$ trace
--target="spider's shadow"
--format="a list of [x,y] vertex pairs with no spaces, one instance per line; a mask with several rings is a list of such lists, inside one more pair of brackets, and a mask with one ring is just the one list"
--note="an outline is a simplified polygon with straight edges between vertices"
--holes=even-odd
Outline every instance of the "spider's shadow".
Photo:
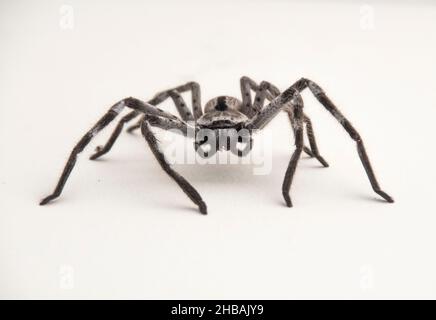
[[[260,169],[263,166],[252,163],[241,163],[233,164],[229,163],[201,164],[174,164],[173,168],[184,176],[187,177],[195,183],[205,183],[209,182],[215,184],[229,184],[236,183],[240,185],[250,185],[256,180],[261,179],[261,177],[273,175],[273,171],[277,171],[280,175],[286,171],[286,167],[291,156],[287,154],[277,154],[272,157],[270,171],[262,174],[255,174],[256,170]],[[302,166],[311,169],[324,169],[324,167],[317,164],[313,158],[302,156]],[[263,183],[267,182],[263,179],[262,179]],[[274,169],[278,166],[280,169]]]
[[191,165],[174,165],[173,167],[179,172],[193,181],[201,183],[204,182],[212,182],[215,184],[242,183],[245,181],[249,183],[253,175],[253,170],[255,169],[255,165],[249,164],[207,164],[205,165],[193,164]]

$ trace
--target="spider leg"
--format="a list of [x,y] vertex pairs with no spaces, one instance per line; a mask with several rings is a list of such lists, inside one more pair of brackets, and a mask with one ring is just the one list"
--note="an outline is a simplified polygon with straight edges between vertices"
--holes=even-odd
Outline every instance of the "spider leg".
[[[194,121],[196,115],[200,117],[202,113],[201,106],[201,98],[199,85],[194,82],[190,82],[170,90],[166,90],[155,95],[148,103],[155,106],[165,101],[166,99],[171,98],[175,104],[179,114],[184,121]],[[112,147],[122,131],[125,124],[140,115],[134,111],[121,119],[118,123],[111,136],[104,146],[97,146],[94,154],[89,159],[94,160],[110,151]],[[183,98],[180,94],[188,90],[192,90],[192,103],[194,111],[194,116],[187,106]],[[140,128],[143,118],[142,116],[136,124],[128,128],[127,132],[131,132],[136,129]]]
[[297,165],[302,153],[304,145],[303,122],[303,114],[302,105],[298,105],[294,107],[295,130],[295,144],[296,148],[292,156],[285,174],[284,180],[282,186],[282,194],[288,207],[293,207],[292,202],[290,196],[290,190]]
[[269,101],[271,101],[279,95],[280,93],[279,89],[269,82],[263,80],[255,91],[256,92],[254,100],[252,109],[256,114],[261,111],[264,106],[265,98]]
[[329,167],[329,165],[325,159],[320,155],[316,141],[312,123],[310,119],[307,115],[304,115],[304,122],[306,126],[306,131],[310,146],[310,150],[312,153],[312,157],[314,157],[325,167]]
[[[293,112],[288,111],[287,113],[290,121],[294,136],[295,138],[295,124],[294,117],[292,113]],[[313,158],[314,156],[314,155],[310,148],[304,145],[303,150],[309,157]]]
[[153,127],[157,127],[164,130],[170,130],[174,133],[182,134],[183,136],[188,137],[190,133],[194,135],[195,130],[199,130],[198,129],[179,119],[170,119],[150,114],[145,114],[143,117],[145,122],[147,119],[147,123]]
[[[270,83],[266,81],[262,81],[256,93],[253,108],[257,114],[262,109],[266,97],[270,102],[274,98],[278,96],[280,93],[279,89]],[[306,131],[310,146],[310,148],[303,146],[303,151],[311,157],[315,157],[324,167],[328,167],[328,164],[319,153],[314,133],[312,124],[310,119],[307,115],[303,114],[303,121],[306,126]],[[295,122],[293,119],[294,116],[291,109],[289,107],[286,111],[291,122],[292,127],[295,135]],[[270,97],[266,96],[270,92]],[[303,103],[301,100],[301,104]]]
[[113,105],[99,121],[83,136],[73,149],[64,168],[60,178],[52,194],[43,199],[40,203],[40,205],[44,205],[56,198],[59,197],[64,187],[66,182],[74,167],[78,156],[96,135],[120,114],[123,109],[127,107],[139,112],[152,114],[153,115],[160,116],[169,119],[174,119],[175,117],[146,103],[134,98],[126,98]]
[[[263,80],[259,85],[253,80],[245,76],[241,78],[241,91],[243,99],[243,108],[245,105],[245,110],[249,109],[249,116],[252,117],[263,109],[265,99],[271,101],[280,94],[280,90],[275,86],[269,82]],[[303,147],[303,151],[311,157],[315,157],[324,167],[328,167],[327,163],[319,153],[314,134],[312,125],[309,118],[304,114],[304,122],[306,125],[306,132],[310,145],[310,149],[306,146]],[[289,118],[295,135],[293,116],[291,109],[285,109]],[[254,99],[254,103],[251,102],[251,90],[254,90],[256,94]]]
[[362,139],[360,135],[350,122],[327,96],[322,88],[312,81],[304,78],[302,78],[293,85],[293,87],[300,92],[308,87],[312,93],[316,98],[336,119],[343,127],[354,141],[356,142],[358,154],[369,179],[374,192],[378,194],[389,203],[393,203],[394,199],[381,189],[374,173]]
[[205,203],[197,191],[186,179],[174,170],[171,167],[166,160],[164,155],[159,148],[157,139],[154,134],[149,127],[149,122],[156,126],[165,127],[165,124],[161,123],[158,117],[150,117],[146,115],[141,125],[141,130],[142,134],[147,142],[153,153],[158,162],[162,168],[180,187],[187,196],[198,206],[201,213],[203,214],[207,214],[207,207]]
[[282,187],[282,193],[285,201],[288,207],[292,207],[292,202],[289,194],[296,168],[304,147],[304,125],[303,121],[304,117],[303,110],[303,101],[298,91],[291,87],[278,96],[253,117],[247,124],[246,128],[250,130],[257,129],[263,129],[280,111],[288,109],[292,110],[293,120],[294,123],[293,128],[295,135],[295,144],[296,148],[293,153],[287,169],[285,175]]
[[138,122],[131,126],[127,128],[127,132],[130,133],[131,133],[140,128],[141,126],[141,124],[144,119],[145,118],[141,117]]
[[[280,93],[278,89],[270,83],[263,81],[260,86],[253,80],[247,76],[243,76],[240,80],[240,84],[242,99],[242,112],[250,118],[252,118],[263,106],[265,98],[271,101]],[[253,106],[251,93],[252,89],[256,93],[255,102]],[[261,86],[263,91],[258,95]],[[271,87],[272,91],[270,89]]]
[[[170,96],[169,92],[175,92],[179,94],[184,92],[191,91],[191,101],[193,110],[193,114],[194,120],[196,120],[201,117],[203,113],[201,105],[201,92],[200,85],[196,82],[190,82],[168,90],[163,91],[155,95],[153,99],[149,103],[156,105],[164,101]],[[142,121],[145,119],[141,118],[137,123],[129,127],[127,130],[130,133],[141,127]],[[181,114],[183,120],[184,115]]]
[[[311,120],[310,119],[307,115],[303,113],[303,123],[305,124],[307,137],[309,141],[310,148],[306,146],[303,147],[303,151],[310,157],[312,158],[316,158],[324,167],[329,167],[329,165],[325,159],[320,155],[316,141],[316,140]],[[288,111],[288,116],[295,135],[295,131],[294,127],[295,125],[294,116],[291,111]]]
[[191,99],[194,117],[196,119],[202,116],[203,112],[201,106],[201,92],[199,84],[195,82],[190,82],[168,90],[163,91],[155,95],[153,99],[150,102],[150,104],[158,104],[165,100],[170,96],[171,92],[176,92],[180,94],[189,91],[191,92]]
[[[119,136],[124,126],[124,124],[136,117],[139,113],[132,111],[120,120],[117,125],[109,139],[104,146],[97,146],[94,154],[90,156],[90,160],[94,160],[100,157],[110,151],[115,142]],[[175,104],[180,115],[184,121],[193,121],[194,119],[192,114],[187,107],[183,99],[180,94],[175,91],[169,91],[167,96],[162,100],[155,98],[147,102],[155,106],[160,103],[167,98],[171,97]],[[142,122],[142,116],[140,120]]]
[[97,146],[95,150],[95,153],[90,156],[90,160],[94,160],[105,154],[110,151],[112,147],[122,131],[123,128],[126,123],[135,118],[140,114],[136,111],[133,111],[121,118],[116,127],[112,133],[110,137],[104,146]]

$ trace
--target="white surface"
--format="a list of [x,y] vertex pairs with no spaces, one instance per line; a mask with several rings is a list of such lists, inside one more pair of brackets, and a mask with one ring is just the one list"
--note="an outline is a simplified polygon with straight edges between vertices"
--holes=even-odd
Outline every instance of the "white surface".
[[[0,54],[0,298],[436,298],[435,222],[434,181],[436,98],[436,6],[429,1],[413,5],[382,1],[350,4],[315,1],[304,4],[283,1],[225,2],[146,2],[70,1],[75,17],[73,30],[59,27],[65,14],[62,1],[12,1],[0,3],[0,33],[3,45]],[[309,94],[305,93],[306,111],[312,117],[321,152],[332,167],[323,170],[316,161],[304,157],[299,165],[292,191],[294,209],[285,208],[281,193],[282,179],[293,148],[287,119],[283,114],[270,125],[274,133],[273,171],[267,176],[254,176],[250,166],[176,166],[199,191],[209,206],[209,216],[202,216],[175,184],[162,172],[140,136],[123,134],[111,153],[96,163],[86,160],[95,146],[104,142],[111,130],[101,133],[81,157],[60,199],[47,207],[38,207],[37,202],[52,190],[74,142],[116,101],[128,95],[146,99],[158,91],[194,79],[202,84],[203,103],[217,94],[239,95],[239,77],[243,75],[269,80],[284,89],[303,75],[320,83],[362,134],[382,187],[397,199],[394,205],[383,202],[372,192],[351,140],[336,122]],[[368,8],[374,12],[373,29],[367,21]]]

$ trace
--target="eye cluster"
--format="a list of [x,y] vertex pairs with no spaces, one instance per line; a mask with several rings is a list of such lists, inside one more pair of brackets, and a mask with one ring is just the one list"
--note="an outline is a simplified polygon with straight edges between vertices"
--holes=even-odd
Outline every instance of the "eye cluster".
[[253,141],[250,132],[245,129],[237,130],[233,128],[229,129],[217,129],[213,130],[209,129],[202,129],[197,133],[194,145],[196,152],[203,158],[209,158],[215,154],[216,152],[221,150],[230,151],[234,154],[240,157],[246,156],[251,150]]

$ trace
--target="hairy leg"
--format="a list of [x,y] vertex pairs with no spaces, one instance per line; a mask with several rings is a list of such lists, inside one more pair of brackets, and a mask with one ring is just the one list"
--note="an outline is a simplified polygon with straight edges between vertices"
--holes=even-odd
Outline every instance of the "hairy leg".
[[282,93],[253,117],[247,125],[247,129],[263,129],[279,112],[287,109],[288,108],[292,108],[293,129],[295,134],[295,142],[296,148],[294,151],[285,174],[285,176],[282,187],[282,193],[288,207],[292,207],[292,203],[290,195],[290,191],[293,179],[299,159],[303,150],[304,144],[303,132],[304,128],[303,101],[298,91],[291,87]]
[[106,113],[79,141],[72,150],[64,169],[52,194],[43,199],[40,203],[40,205],[44,205],[56,198],[59,197],[76,163],[78,154],[82,152],[84,149],[96,135],[121,113],[124,108],[127,107],[132,109],[138,112],[151,114],[155,116],[159,116],[168,119],[177,119],[177,118],[168,113],[167,113],[137,99],[131,98],[126,98],[113,105]]
[[327,109],[343,127],[354,141],[356,142],[358,154],[360,158],[369,180],[374,191],[387,201],[391,203],[394,202],[393,198],[381,189],[377,180],[364,146],[363,140],[360,135],[350,122],[327,96],[323,89],[314,82],[303,77],[292,86],[294,88],[300,92],[308,87],[312,93],[325,109]]
[[[185,84],[172,89],[166,90],[155,95],[152,99],[147,102],[150,104],[156,106],[169,98],[171,98],[176,106],[181,118],[185,121],[194,121],[196,117],[202,116],[201,103],[201,97],[200,88],[198,84],[194,82],[189,82]],[[118,138],[125,124],[137,117],[139,115],[133,111],[120,120],[109,139],[104,146],[97,146],[95,153],[89,159],[94,160],[109,152]],[[190,111],[180,93],[185,92],[189,90],[191,91],[194,116]],[[139,129],[143,120],[143,115],[136,124],[128,128],[127,132],[131,132],[137,129]]]
[[122,131],[123,128],[125,124],[136,117],[140,114],[137,111],[133,111],[121,118],[116,127],[112,133],[110,137],[104,146],[97,146],[95,150],[95,153],[90,156],[90,160],[94,160],[100,157],[110,151],[112,147]]
[[191,99],[194,118],[197,119],[202,116],[203,112],[201,106],[201,92],[199,84],[195,82],[190,82],[168,90],[163,91],[155,95],[151,101],[150,99],[150,104],[158,104],[167,99],[171,92],[176,92],[180,94],[189,91],[191,92]]
[[141,117],[135,124],[127,128],[127,132],[130,133],[134,132],[135,131],[141,127],[141,123],[144,121],[144,117]]
[[[163,153],[160,151],[156,137],[150,129],[148,122],[148,118],[146,115],[145,119],[141,125],[141,130],[144,137],[152,151],[158,162],[162,168],[180,187],[187,196],[197,205],[199,209],[202,214],[207,214],[207,207],[200,195],[194,187],[182,176],[171,168],[171,167],[167,162]],[[156,117],[152,120],[156,123]]]
[[303,111],[301,105],[297,105],[294,109],[295,131],[295,144],[296,148],[292,156],[287,169],[284,179],[282,187],[282,193],[286,203],[288,207],[292,207],[292,203],[290,195],[290,190],[297,165],[302,153],[304,145],[303,124]]
[[[247,76],[243,76],[240,80],[240,84],[242,99],[242,112],[251,118],[260,110],[263,105],[265,98],[271,101],[280,93],[278,89],[274,86],[268,82],[264,81],[259,85],[253,80]],[[252,100],[251,91],[254,91],[256,95],[254,104]],[[260,87],[262,87],[261,93],[259,96],[258,94]],[[272,91],[269,90],[271,87]]]
[[[203,114],[201,102],[201,92],[200,85],[196,82],[189,82],[183,85],[167,90],[163,91],[155,95],[153,99],[149,103],[156,105],[166,100],[169,96],[169,92],[174,91],[180,94],[191,90],[191,98],[193,113],[194,120],[196,120],[202,116]],[[132,132],[141,127],[142,121],[145,119],[141,118],[137,123],[127,129],[128,132]]]
[[316,141],[311,119],[307,116],[305,114],[303,120],[306,126],[306,131],[310,146],[310,152],[312,153],[312,157],[314,157],[325,167],[329,167],[329,165],[321,155],[320,155]]
[[[245,104],[243,101],[243,106],[250,108],[250,112],[251,117],[260,112],[264,106],[265,98],[270,102],[280,94],[280,90],[275,86],[269,82],[263,80],[259,85],[253,80],[247,77],[241,77],[241,89],[243,100],[245,97]],[[306,132],[310,144],[310,148],[305,146],[303,147],[303,151],[311,157],[315,157],[324,167],[328,167],[328,164],[319,153],[317,146],[316,141],[311,122],[308,116],[304,115],[304,122],[306,125]],[[289,108],[285,108],[291,123],[295,136],[294,122],[292,110]],[[255,91],[255,96],[253,104],[251,104],[251,90]]]

